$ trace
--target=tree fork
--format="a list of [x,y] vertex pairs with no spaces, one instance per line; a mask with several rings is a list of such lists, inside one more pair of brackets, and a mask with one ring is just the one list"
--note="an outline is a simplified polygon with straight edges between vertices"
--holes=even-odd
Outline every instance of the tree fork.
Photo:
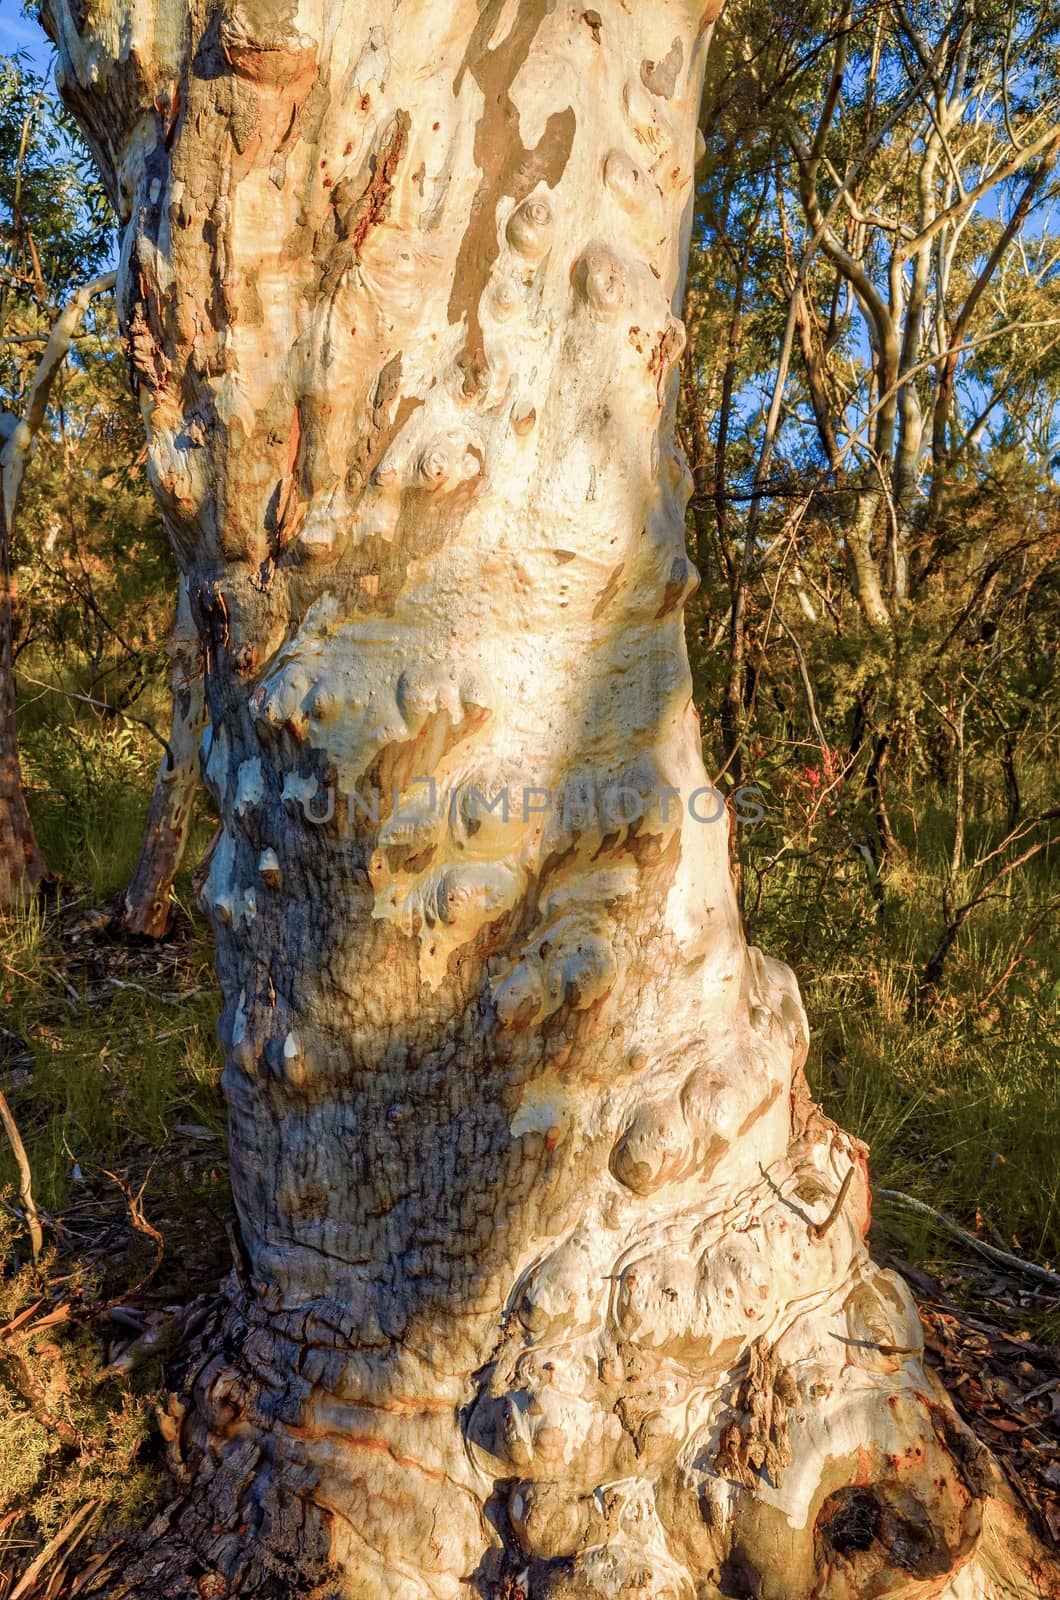
[[120,299],[155,487],[181,559],[204,649],[210,722],[203,765],[223,821],[203,893],[217,937],[240,1268],[175,1441],[186,1488],[121,1593],[289,1593],[331,1571],[329,1594],[423,1600],[482,1594],[606,1597],[977,1595],[983,1455],[925,1378],[917,1312],[901,1282],[868,1258],[865,1151],[813,1108],[802,1075],[807,1023],[788,969],[745,946],[727,872],[725,826],[710,825],[681,613],[696,580],[683,545],[689,474],[673,438],[697,103],[714,4],[604,0],[593,11],[552,0],[195,4],[46,3],[65,90],[125,220]]

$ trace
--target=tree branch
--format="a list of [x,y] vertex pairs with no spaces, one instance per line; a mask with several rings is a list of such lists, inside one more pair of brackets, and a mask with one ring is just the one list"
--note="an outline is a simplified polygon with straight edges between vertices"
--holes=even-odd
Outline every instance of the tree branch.
[[44,420],[54,382],[69,351],[78,327],[93,298],[114,288],[117,273],[110,272],[88,282],[78,289],[56,317],[30,389],[25,413],[12,428],[0,456],[0,509],[9,532],[13,526],[25,470],[32,443]]

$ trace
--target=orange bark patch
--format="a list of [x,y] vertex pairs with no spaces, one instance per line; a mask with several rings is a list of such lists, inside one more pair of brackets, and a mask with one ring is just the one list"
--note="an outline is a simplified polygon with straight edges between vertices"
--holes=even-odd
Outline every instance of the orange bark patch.
[[358,261],[370,231],[388,216],[397,170],[407,147],[411,120],[407,111],[399,110],[388,134],[373,158],[372,172],[368,184],[354,208],[349,221],[348,241]]
[[527,59],[538,31],[550,8],[546,0],[524,0],[503,43],[491,52],[487,45],[497,19],[493,8],[486,8],[475,30],[453,87],[458,93],[465,69],[470,72],[484,95],[483,113],[476,127],[474,157],[482,174],[455,266],[447,317],[452,325],[467,316],[467,341],[461,363],[466,373],[465,392],[475,394],[486,366],[478,304],[499,251],[496,223],[497,205],[507,195],[520,204],[542,180],[553,190],[563,174],[572,149],[576,120],[572,107],[552,113],[536,146],[529,151],[518,136],[519,116],[509,91]]
[[264,47],[222,39],[222,49],[234,72],[241,78],[262,88],[273,89],[284,88],[286,98],[296,103],[303,98],[317,75],[318,65],[314,48],[308,47],[298,50]]

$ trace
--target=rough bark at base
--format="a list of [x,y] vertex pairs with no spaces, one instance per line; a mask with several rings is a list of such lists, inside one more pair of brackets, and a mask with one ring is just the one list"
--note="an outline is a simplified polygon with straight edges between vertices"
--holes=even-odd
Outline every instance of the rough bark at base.
[[177,613],[170,644],[172,712],[167,754],[163,758],[156,777],[137,866],[124,899],[122,925],[128,933],[152,939],[162,938],[168,930],[172,914],[172,890],[182,862],[199,780],[199,746],[206,723],[202,651],[192,615],[186,580],[181,576]]
[[[926,1381],[917,1313],[903,1285],[868,1259],[865,1150],[815,1111],[805,1089],[806,1022],[791,973],[744,944],[726,864],[727,829],[707,792],[681,623],[695,575],[683,548],[688,473],[673,436],[697,98],[712,12],[698,3],[423,0],[416,4],[98,5],[89,29],[57,0],[50,11],[71,103],[126,214],[123,313],[148,430],[150,471],[184,565],[206,654],[210,720],[204,767],[223,821],[203,893],[217,934],[241,1274],[177,1440],[189,1486],[154,1559],[176,1562],[173,1593],[285,1594],[330,1563],[334,1595],[421,1600],[491,1595],[852,1600],[975,1594],[986,1470],[978,1446]],[[139,1571],[136,1592],[157,1594],[162,1577]]]

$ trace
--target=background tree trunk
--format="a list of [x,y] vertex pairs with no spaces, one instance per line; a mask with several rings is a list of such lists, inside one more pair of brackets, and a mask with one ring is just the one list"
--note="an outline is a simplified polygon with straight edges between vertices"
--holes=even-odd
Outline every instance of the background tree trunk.
[[191,611],[186,578],[180,578],[177,613],[170,641],[172,710],[168,752],[160,764],[150,804],[139,859],[124,901],[122,924],[129,933],[155,939],[163,937],[169,928],[172,912],[172,891],[185,849],[199,776],[199,747],[206,720],[204,694],[202,650]]
[[672,440],[697,99],[713,8],[683,0],[585,10],[547,0],[430,0],[389,11],[363,4],[99,5],[91,17],[51,0],[66,92],[126,217],[121,306],[148,432],[150,472],[184,567],[205,652],[210,720],[204,769],[223,821],[203,895],[217,933],[240,1268],[178,1440],[189,1492],[168,1517],[169,1569],[147,1562],[140,1593],[286,1592],[330,1562],[338,1592],[366,1600],[467,1595],[859,1597],[972,1594],[985,1476],[980,1450],[925,1379],[917,1313],[900,1281],[868,1259],[865,1151],[813,1107],[802,1076],[807,1027],[791,973],[744,943],[702,761],[682,631],[682,603],[696,579],[683,547],[688,471]]

